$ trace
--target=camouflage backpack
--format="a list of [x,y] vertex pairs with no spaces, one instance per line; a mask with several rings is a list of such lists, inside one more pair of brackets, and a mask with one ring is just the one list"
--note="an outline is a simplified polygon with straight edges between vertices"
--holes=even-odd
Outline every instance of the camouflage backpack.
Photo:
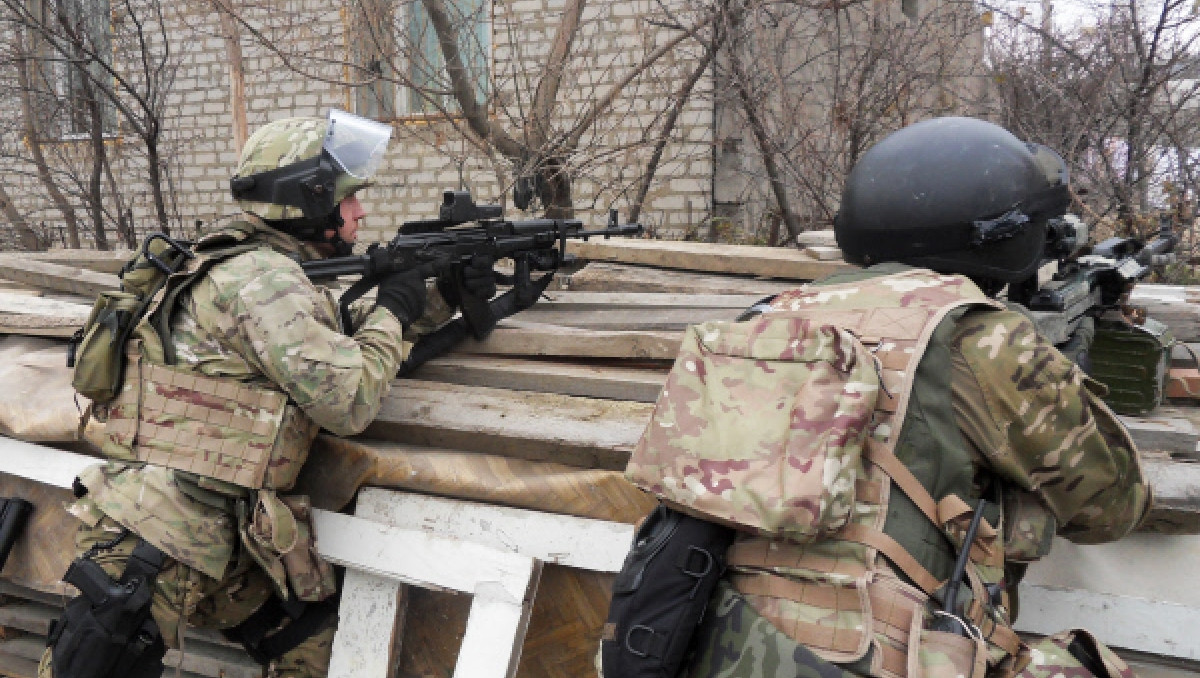
[[168,340],[170,312],[179,292],[201,277],[215,263],[259,246],[257,243],[222,233],[203,238],[193,249],[192,243],[173,239],[160,232],[147,237],[138,253],[123,266],[119,274],[121,286],[119,291],[105,291],[99,295],[85,324],[73,334],[68,344],[67,367],[74,368],[72,384],[76,391],[100,406],[110,402],[120,393],[126,364],[126,345],[138,325],[149,315],[151,323],[162,339],[164,347],[172,346]]
[[862,449],[881,384],[872,353],[847,329],[806,317],[773,312],[745,322],[710,322],[689,327],[681,349],[646,430],[634,452],[626,472],[631,481],[663,498],[668,504],[732,526],[802,542],[835,532],[845,525],[854,505],[854,485],[862,470]]
[[[865,483],[864,460],[878,466],[893,458],[891,428],[904,420],[913,374],[937,324],[954,308],[972,305],[996,307],[963,278],[914,269],[875,280],[801,288],[776,297],[765,314],[744,322],[711,322],[689,327],[679,354],[625,473],[629,480],[677,509],[763,536],[802,544],[843,532],[855,509],[860,484]],[[865,295],[872,298],[861,307],[843,302]]]

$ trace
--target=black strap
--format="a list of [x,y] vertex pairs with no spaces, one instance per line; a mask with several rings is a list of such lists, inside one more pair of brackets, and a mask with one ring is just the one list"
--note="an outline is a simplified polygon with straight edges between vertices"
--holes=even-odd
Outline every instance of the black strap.
[[[474,334],[467,320],[461,317],[422,337],[415,345],[407,358],[399,367],[397,377],[406,377],[426,362],[446,353],[468,337]],[[490,312],[495,320],[506,318],[533,305],[548,286],[554,275],[552,270],[533,282],[529,289],[522,290],[515,287],[495,298],[489,304]]]
[[168,365],[175,364],[175,353],[174,344],[170,339],[170,331],[169,324],[179,295],[202,277],[216,264],[237,255],[259,248],[261,244],[253,239],[228,247],[202,251],[206,258],[192,271],[177,282],[172,283],[170,276],[165,278],[156,289],[154,294],[148,295],[144,304],[149,305],[164,285],[168,287],[160,304],[155,310],[152,325],[160,338],[164,353],[164,360]]
[[264,639],[259,648],[270,660],[282,656],[325,628],[331,619],[336,618],[339,597],[335,596],[320,602],[306,605],[302,614],[278,632]]
[[[330,620],[336,616],[339,597],[335,596],[318,603],[300,603],[294,599],[285,602],[274,595],[249,617],[238,625],[222,632],[226,637],[242,644],[249,656],[261,665],[266,665],[295,648],[310,637],[323,630]],[[290,622],[276,633],[268,635],[270,631],[278,628],[285,618],[291,618]]]

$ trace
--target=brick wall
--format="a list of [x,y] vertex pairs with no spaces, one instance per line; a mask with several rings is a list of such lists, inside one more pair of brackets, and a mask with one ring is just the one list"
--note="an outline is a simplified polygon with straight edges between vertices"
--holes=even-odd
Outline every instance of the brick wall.
[[[163,3],[175,77],[164,107],[162,154],[170,173],[171,208],[186,234],[198,220],[206,224],[237,211],[228,194],[228,180],[237,162],[229,97],[229,54],[218,19],[208,3]],[[286,66],[280,56],[243,37],[247,117],[251,131],[270,120],[293,115],[323,115],[331,107],[353,109],[352,91],[345,85],[326,81],[345,79],[344,62],[349,59],[348,15],[316,0],[272,0],[245,14],[249,22],[302,58],[293,62],[311,77],[301,76]],[[393,141],[376,185],[362,195],[369,214],[365,231],[368,240],[383,238],[404,220],[433,215],[444,188],[469,187],[481,202],[500,201],[513,178],[508,162],[484,154],[449,121],[434,119],[395,120]],[[663,114],[664,92],[673,91],[693,61],[695,51],[681,50],[635,81],[582,141],[573,159],[574,197],[581,218],[602,220],[611,206],[626,214],[649,150],[644,138]],[[675,34],[643,20],[661,4],[649,0],[623,1],[593,2],[587,9],[554,119],[556,129],[566,129],[645,53]],[[708,215],[711,189],[711,84],[703,81],[668,145],[643,211],[643,220],[664,235],[679,234]],[[562,10],[563,0],[508,0],[494,6],[493,54],[498,100],[492,119],[519,136],[520,121]],[[140,141],[126,130],[107,144],[123,197],[129,202],[138,229],[154,228],[154,207],[144,184],[145,155]],[[34,223],[45,222],[53,233],[62,219],[35,178],[32,165],[17,158],[23,150],[16,132],[0,130],[4,169],[17,202]],[[72,153],[84,160],[80,142],[50,143],[59,155]],[[0,97],[0,107],[10,112],[16,107],[11,97]],[[132,70],[134,62],[117,62]],[[161,41],[151,49],[161,53]]]

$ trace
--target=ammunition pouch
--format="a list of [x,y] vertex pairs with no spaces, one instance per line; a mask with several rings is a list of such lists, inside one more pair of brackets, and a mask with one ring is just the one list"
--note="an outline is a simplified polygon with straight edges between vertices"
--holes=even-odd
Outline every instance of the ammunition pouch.
[[53,672],[56,678],[158,678],[164,670],[162,659],[166,651],[162,636],[150,613],[157,574],[163,567],[166,555],[148,542],[140,541],[133,551],[120,579],[116,582],[95,562],[87,556],[74,560],[62,579],[80,589],[81,595],[68,602],[64,616],[51,625],[48,644],[52,648]]

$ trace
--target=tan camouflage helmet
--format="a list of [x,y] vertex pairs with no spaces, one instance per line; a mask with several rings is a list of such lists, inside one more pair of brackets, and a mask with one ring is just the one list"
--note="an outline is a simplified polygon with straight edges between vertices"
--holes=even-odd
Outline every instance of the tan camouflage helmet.
[[[246,142],[234,178],[246,177],[313,158],[321,153],[329,124],[328,119],[316,117],[294,117],[271,122],[258,129]],[[244,211],[268,220],[300,219],[304,216],[300,207],[238,199],[238,204]],[[368,185],[368,180],[343,172],[336,178],[334,205]]]

